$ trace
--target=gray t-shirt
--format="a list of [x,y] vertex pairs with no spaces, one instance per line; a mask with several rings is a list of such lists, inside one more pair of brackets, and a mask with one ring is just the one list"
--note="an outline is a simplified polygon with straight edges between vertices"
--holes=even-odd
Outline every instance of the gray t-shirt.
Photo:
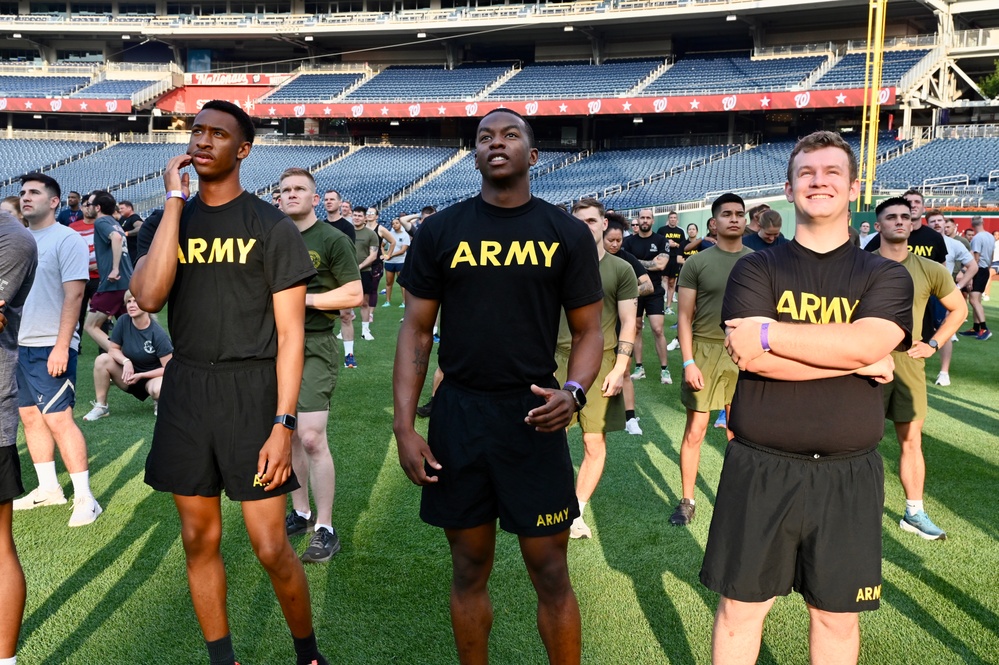
[[[395,241],[395,247],[393,251],[398,251],[404,247],[408,249],[411,243],[411,239],[409,234],[403,230],[397,232],[389,228],[389,232],[393,237]],[[404,264],[405,262],[407,252],[404,252],[384,262],[395,265]]]
[[993,260],[995,248],[995,239],[991,233],[983,230],[977,233],[971,240],[971,251],[979,254],[978,265],[979,269],[986,269],[990,268]]
[[18,336],[23,306],[31,288],[37,266],[37,249],[33,237],[14,216],[6,212],[0,212],[0,299],[6,302],[1,310],[8,321],[0,335],[0,447],[15,445],[18,425],[18,407],[16,373],[18,354]]
[[[34,283],[24,304],[22,322],[17,339],[20,346],[44,348],[54,346],[57,340],[64,298],[63,283],[73,281],[87,281],[89,277],[89,249],[85,240],[75,231],[56,222],[40,230],[30,229],[37,245],[38,261]],[[74,351],[79,349],[79,335],[75,330],[70,346]],[[79,312],[78,302],[73,310]]]
[[123,316],[118,319],[110,336],[110,341],[118,345],[126,357],[132,361],[133,367],[136,372],[147,372],[161,367],[160,358],[173,353],[173,346],[165,331],[156,321],[150,320],[150,325],[143,329],[137,328],[130,316]]
[[[94,221],[94,249],[100,277],[100,283],[96,292],[121,291],[128,289],[130,278],[132,274],[132,262],[127,250],[127,238],[122,228],[112,216],[101,216]],[[122,241],[122,254],[119,263],[119,278],[115,281],[108,281],[108,276],[113,268],[113,253],[110,237],[113,233],[119,234]]]

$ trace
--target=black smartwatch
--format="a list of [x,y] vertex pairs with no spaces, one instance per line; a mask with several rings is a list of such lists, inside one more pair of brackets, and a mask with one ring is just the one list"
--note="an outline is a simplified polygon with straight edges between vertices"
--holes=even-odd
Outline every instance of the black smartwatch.
[[581,410],[586,404],[586,395],[581,385],[573,381],[568,381],[564,384],[563,389],[569,392],[572,396],[575,402],[577,412]]
[[293,431],[297,428],[297,418],[293,415],[285,414],[283,415],[279,415],[274,417],[274,424],[280,424],[286,428]]
[[936,339],[931,338],[927,343],[929,347],[936,351],[938,350],[939,344]]

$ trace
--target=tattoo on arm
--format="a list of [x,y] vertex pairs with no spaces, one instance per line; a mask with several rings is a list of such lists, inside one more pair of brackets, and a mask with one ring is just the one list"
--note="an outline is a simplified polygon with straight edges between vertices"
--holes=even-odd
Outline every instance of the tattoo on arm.
[[414,351],[413,363],[418,374],[425,377],[428,369],[429,357],[429,352],[421,348],[416,348]]
[[627,342],[619,341],[617,348],[617,355],[625,355],[629,357],[633,357],[633,343]]

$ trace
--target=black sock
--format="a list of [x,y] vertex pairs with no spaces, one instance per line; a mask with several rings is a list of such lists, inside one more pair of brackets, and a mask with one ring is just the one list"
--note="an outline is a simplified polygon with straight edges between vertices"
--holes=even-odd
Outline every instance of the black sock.
[[231,633],[222,638],[211,642],[207,641],[205,642],[208,652],[210,660],[210,665],[235,665],[235,658],[231,638]]
[[296,659],[297,665],[328,665],[328,661],[321,654],[318,649],[314,630],[307,638],[297,638],[293,636],[294,646],[296,653]]
[[668,369],[668,366],[666,365],[661,365],[661,370],[664,371]]
[[976,333],[980,332],[982,327],[982,323],[975,322],[973,325],[973,329],[975,333]]
[[642,363],[638,362],[640,363],[636,363],[635,367],[636,371],[642,369],[643,367]]
[[626,410],[626,420],[630,420],[636,417],[636,414],[634,410]]

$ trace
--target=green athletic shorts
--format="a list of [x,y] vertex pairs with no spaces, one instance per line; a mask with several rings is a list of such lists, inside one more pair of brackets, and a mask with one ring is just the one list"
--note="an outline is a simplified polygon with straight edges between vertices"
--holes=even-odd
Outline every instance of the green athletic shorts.
[[894,380],[882,387],[885,412],[885,417],[893,422],[910,422],[918,420],[925,420],[928,410],[927,392],[924,359],[913,359],[904,352],[892,351],[891,355],[895,363]]
[[297,406],[297,412],[317,412],[329,410],[331,397],[337,382],[338,370],[343,361],[335,335],[332,330],[318,333],[305,333],[305,355],[302,381]]
[[[625,416],[623,392],[609,398],[603,396],[601,387],[604,380],[616,363],[616,349],[603,351],[599,373],[586,394],[586,405],[579,413],[574,415],[570,422],[570,426],[576,422],[578,416],[583,433],[603,433],[623,430],[625,425]],[[568,354],[557,348],[556,353],[557,368],[556,378],[560,386],[565,384],[567,377]]]
[[722,409],[732,402],[738,376],[738,367],[731,359],[721,341],[709,341],[694,339],[693,343],[695,364],[701,371],[704,381],[704,387],[698,391],[694,391],[681,379],[681,403],[688,409],[698,412],[708,412]]

